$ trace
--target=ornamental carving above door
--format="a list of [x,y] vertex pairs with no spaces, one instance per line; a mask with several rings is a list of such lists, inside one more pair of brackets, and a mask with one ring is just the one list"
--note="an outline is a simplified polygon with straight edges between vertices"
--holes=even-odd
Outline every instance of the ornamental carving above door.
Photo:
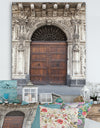
[[31,38],[32,41],[66,41],[67,39],[65,33],[59,28],[55,26],[51,25],[47,25],[43,26],[37,29],[33,34]]

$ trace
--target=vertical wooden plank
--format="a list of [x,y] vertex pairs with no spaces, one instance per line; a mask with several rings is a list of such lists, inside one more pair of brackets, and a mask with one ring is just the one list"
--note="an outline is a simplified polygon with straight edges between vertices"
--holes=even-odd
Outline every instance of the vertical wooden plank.
[[66,80],[67,68],[67,46],[65,42],[61,42],[57,43],[58,44],[54,43],[50,44],[49,49],[49,56],[50,54],[49,60],[50,58],[49,62],[50,60],[49,75],[49,80],[50,84],[57,85],[61,84],[64,85],[66,84]]

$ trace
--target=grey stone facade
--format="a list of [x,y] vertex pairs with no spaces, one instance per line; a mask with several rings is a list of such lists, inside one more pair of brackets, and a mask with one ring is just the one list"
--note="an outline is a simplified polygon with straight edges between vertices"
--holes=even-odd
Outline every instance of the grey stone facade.
[[67,82],[66,82],[68,86],[82,86],[85,84],[86,70],[86,45],[85,47],[86,41],[86,7],[85,3],[13,3],[12,6],[12,79],[16,79],[19,80],[19,85],[24,85],[30,78],[30,47],[31,37],[35,31],[37,29],[42,26],[47,25],[52,25],[56,26],[62,30],[66,35],[67,39],[68,49],[67,66],[67,72],[66,76],[67,78]]

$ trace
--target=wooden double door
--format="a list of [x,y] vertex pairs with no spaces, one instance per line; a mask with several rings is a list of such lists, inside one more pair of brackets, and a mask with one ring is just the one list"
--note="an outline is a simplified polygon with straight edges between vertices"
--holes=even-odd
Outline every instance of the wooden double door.
[[58,85],[60,84],[65,85],[66,83],[67,66],[67,46],[66,42],[32,42],[31,45],[31,50],[30,54],[31,52],[30,59],[30,80],[35,84],[43,84]]

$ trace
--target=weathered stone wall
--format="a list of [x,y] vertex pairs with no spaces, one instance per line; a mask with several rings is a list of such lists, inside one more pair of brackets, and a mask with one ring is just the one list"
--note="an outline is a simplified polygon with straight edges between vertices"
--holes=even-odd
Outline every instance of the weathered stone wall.
[[68,51],[67,56],[68,54],[67,63],[67,84],[71,86],[82,85],[86,84],[85,83],[86,62],[86,49],[85,45],[86,41],[86,36],[85,38],[86,32],[85,13],[85,3],[13,3],[12,6],[12,79],[29,79],[30,71],[29,73],[30,67],[30,47],[31,37],[35,30],[40,27],[44,25],[54,25],[60,28],[66,35],[67,39],[66,43],[68,43]]

